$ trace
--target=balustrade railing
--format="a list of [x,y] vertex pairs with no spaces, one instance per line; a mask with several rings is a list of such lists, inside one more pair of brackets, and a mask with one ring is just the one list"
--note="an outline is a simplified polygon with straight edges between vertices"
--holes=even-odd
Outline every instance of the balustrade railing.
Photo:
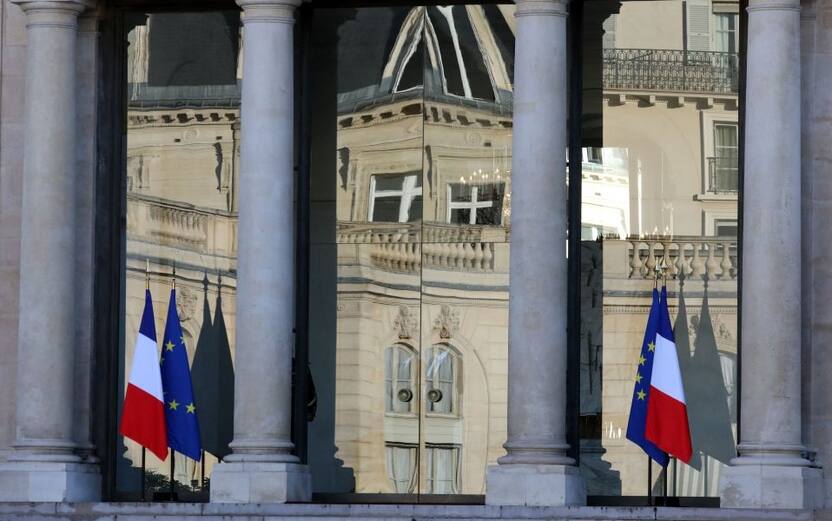
[[634,89],[641,90],[729,94],[738,93],[739,65],[739,56],[734,53],[657,49],[614,49],[603,49],[603,83],[605,89]]
[[705,277],[709,280],[736,280],[739,270],[737,243],[736,238],[707,237],[686,237],[664,238],[629,238],[629,278],[653,279],[657,272],[662,272],[669,278],[678,278],[681,274],[687,279],[700,279]]

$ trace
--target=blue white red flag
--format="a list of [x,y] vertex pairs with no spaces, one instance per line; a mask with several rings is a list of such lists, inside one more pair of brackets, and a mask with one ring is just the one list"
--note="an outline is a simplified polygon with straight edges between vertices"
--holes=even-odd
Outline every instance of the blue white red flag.
[[668,455],[645,436],[649,400],[651,391],[651,378],[653,373],[654,357],[659,320],[660,303],[658,290],[653,289],[652,302],[647,322],[643,341],[639,356],[626,438],[638,445],[654,460],[662,466],[666,466],[668,462]]
[[690,462],[692,451],[691,439],[683,383],[667,302],[667,294],[666,287],[662,287],[661,299],[652,370],[647,410],[645,437],[661,450],[680,459],[686,463]]

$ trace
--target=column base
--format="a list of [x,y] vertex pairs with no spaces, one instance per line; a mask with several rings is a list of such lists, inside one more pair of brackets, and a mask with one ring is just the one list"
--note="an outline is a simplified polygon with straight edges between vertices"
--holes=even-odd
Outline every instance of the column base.
[[725,508],[810,509],[824,506],[824,483],[821,469],[805,466],[782,466],[756,463],[758,464],[739,464],[723,467],[719,485],[720,505]]
[[35,461],[8,461],[0,465],[0,502],[92,502],[101,500],[101,476],[97,465],[86,463]]
[[215,503],[272,503],[307,502],[311,500],[311,475],[307,466],[295,463],[269,462],[224,462],[213,468],[210,483],[210,502]]
[[486,484],[486,504],[505,506],[555,506],[586,505],[586,492],[584,480],[577,467],[569,465],[510,464],[490,466],[487,471]]

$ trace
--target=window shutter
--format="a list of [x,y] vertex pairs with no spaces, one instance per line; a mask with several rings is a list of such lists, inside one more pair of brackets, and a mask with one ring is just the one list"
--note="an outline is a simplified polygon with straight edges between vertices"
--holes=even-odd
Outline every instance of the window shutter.
[[687,0],[685,4],[686,6],[686,22],[687,34],[686,49],[693,51],[707,51],[711,50],[710,11],[710,4],[709,0]]

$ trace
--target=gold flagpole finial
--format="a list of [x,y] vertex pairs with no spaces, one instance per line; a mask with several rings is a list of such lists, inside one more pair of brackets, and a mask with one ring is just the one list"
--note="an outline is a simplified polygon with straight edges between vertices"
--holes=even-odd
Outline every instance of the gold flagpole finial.
[[172,289],[175,290],[176,288],[176,269],[175,262],[173,263],[172,274]]
[[150,274],[149,259],[146,259],[146,265],[145,282],[146,290],[149,290],[150,286],[149,282],[150,278]]

